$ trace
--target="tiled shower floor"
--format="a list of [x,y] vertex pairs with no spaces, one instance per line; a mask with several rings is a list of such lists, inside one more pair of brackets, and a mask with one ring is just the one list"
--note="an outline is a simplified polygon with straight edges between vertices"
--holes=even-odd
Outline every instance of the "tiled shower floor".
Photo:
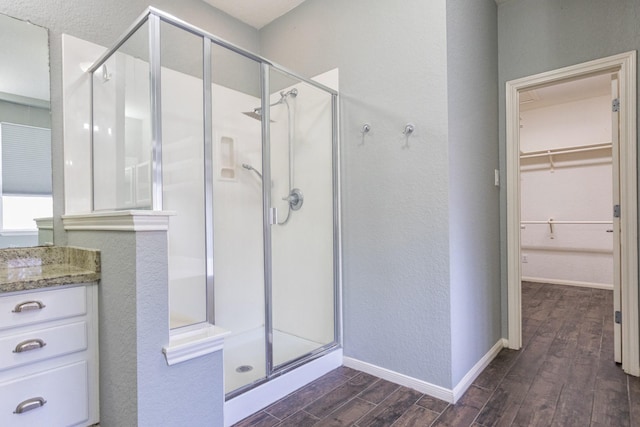
[[[253,382],[265,376],[265,341],[264,328],[260,327],[225,339],[224,350],[224,370],[225,394],[240,387]],[[274,366],[281,364],[310,352],[322,346],[321,344],[274,329],[273,334]],[[236,369],[242,366],[249,366],[253,368],[247,372],[237,372]]]

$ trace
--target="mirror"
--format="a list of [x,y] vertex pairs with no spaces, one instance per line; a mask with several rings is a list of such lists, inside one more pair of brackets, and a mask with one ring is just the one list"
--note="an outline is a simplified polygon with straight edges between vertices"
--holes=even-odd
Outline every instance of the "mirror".
[[52,215],[51,127],[49,77],[49,54],[47,29],[4,15],[0,15],[0,101],[0,248],[53,244]]

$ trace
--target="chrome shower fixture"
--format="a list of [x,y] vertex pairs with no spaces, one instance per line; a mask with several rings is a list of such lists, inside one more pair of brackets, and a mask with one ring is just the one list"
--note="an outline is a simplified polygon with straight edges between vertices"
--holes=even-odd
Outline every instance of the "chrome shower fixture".
[[291,210],[296,211],[301,208],[304,201],[304,197],[302,191],[297,188],[293,188],[287,197],[284,197],[281,199],[288,202]]
[[298,91],[295,87],[287,92],[283,92],[283,91],[280,92],[281,98],[281,100],[287,97],[288,96],[295,97],[298,95]]
[[[263,120],[262,119],[261,110],[262,109],[258,107],[253,110],[254,111],[248,112],[243,112],[242,114],[259,121]],[[275,121],[271,120],[272,123]]]
[[[281,91],[279,100],[269,105],[271,107],[281,104],[285,102],[287,97],[291,97],[295,98],[298,94],[298,89],[294,88],[286,92]],[[243,112],[243,114],[256,120],[262,121],[262,107],[257,107],[252,110],[254,111],[247,112]],[[272,120],[269,122],[274,123],[274,121]]]
[[[294,188],[294,155],[293,151],[294,137],[293,111],[292,107],[287,99],[297,97],[298,93],[298,88],[293,88],[288,91],[281,91],[279,100],[269,105],[271,107],[278,105],[283,104],[287,107],[288,127],[288,164],[289,168],[288,179],[288,194],[281,199],[287,202],[287,214],[285,219],[281,223],[275,218],[275,224],[279,225],[283,225],[287,224],[291,216],[292,211],[297,211],[303,206],[304,198],[302,191],[298,188]],[[251,111],[241,113],[256,120],[262,121],[262,107],[256,107]],[[243,163],[242,167],[247,170],[253,171],[262,179],[262,174],[249,164]]]
[[262,174],[252,166],[249,164],[244,163],[243,162],[242,167],[247,170],[252,171],[262,180]]

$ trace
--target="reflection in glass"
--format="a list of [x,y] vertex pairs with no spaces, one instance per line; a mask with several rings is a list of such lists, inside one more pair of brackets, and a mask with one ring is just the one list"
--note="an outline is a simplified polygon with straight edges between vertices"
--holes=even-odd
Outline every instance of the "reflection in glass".
[[94,210],[143,209],[151,209],[151,137],[149,67],[148,56],[148,24],[145,24],[102,65],[93,74],[93,158]]
[[52,217],[51,160],[51,122],[49,108],[49,59],[47,30],[29,23],[0,14],[0,100],[0,132],[2,167],[0,193],[0,247],[32,246],[41,243],[52,243],[53,237],[50,230],[42,232],[48,235],[39,237],[35,218]]
[[204,180],[204,148],[202,56],[202,38],[181,30],[170,24],[161,22],[161,35],[162,167],[163,209],[176,213],[170,218],[168,239],[170,327],[175,328],[206,321],[206,286]]
[[232,391],[266,377],[265,330],[264,251],[263,244],[262,152],[261,122],[245,112],[251,112],[260,105],[260,64],[220,46],[212,44],[212,86],[213,166],[213,237],[215,323],[231,332],[231,336],[225,339],[225,393]]
[[271,200],[278,213],[278,224],[271,227],[272,246],[273,364],[277,367],[334,342],[333,190],[332,159],[332,104],[331,95],[315,87],[292,78],[272,68],[270,74],[271,180]]

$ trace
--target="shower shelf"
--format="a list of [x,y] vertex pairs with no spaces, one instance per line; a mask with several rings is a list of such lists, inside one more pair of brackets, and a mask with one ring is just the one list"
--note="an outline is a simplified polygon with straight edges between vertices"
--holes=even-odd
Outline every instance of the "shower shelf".
[[163,347],[162,351],[169,366],[222,350],[224,342],[224,338],[230,334],[230,332],[218,326],[206,323],[184,328],[185,330],[171,333],[169,345]]

